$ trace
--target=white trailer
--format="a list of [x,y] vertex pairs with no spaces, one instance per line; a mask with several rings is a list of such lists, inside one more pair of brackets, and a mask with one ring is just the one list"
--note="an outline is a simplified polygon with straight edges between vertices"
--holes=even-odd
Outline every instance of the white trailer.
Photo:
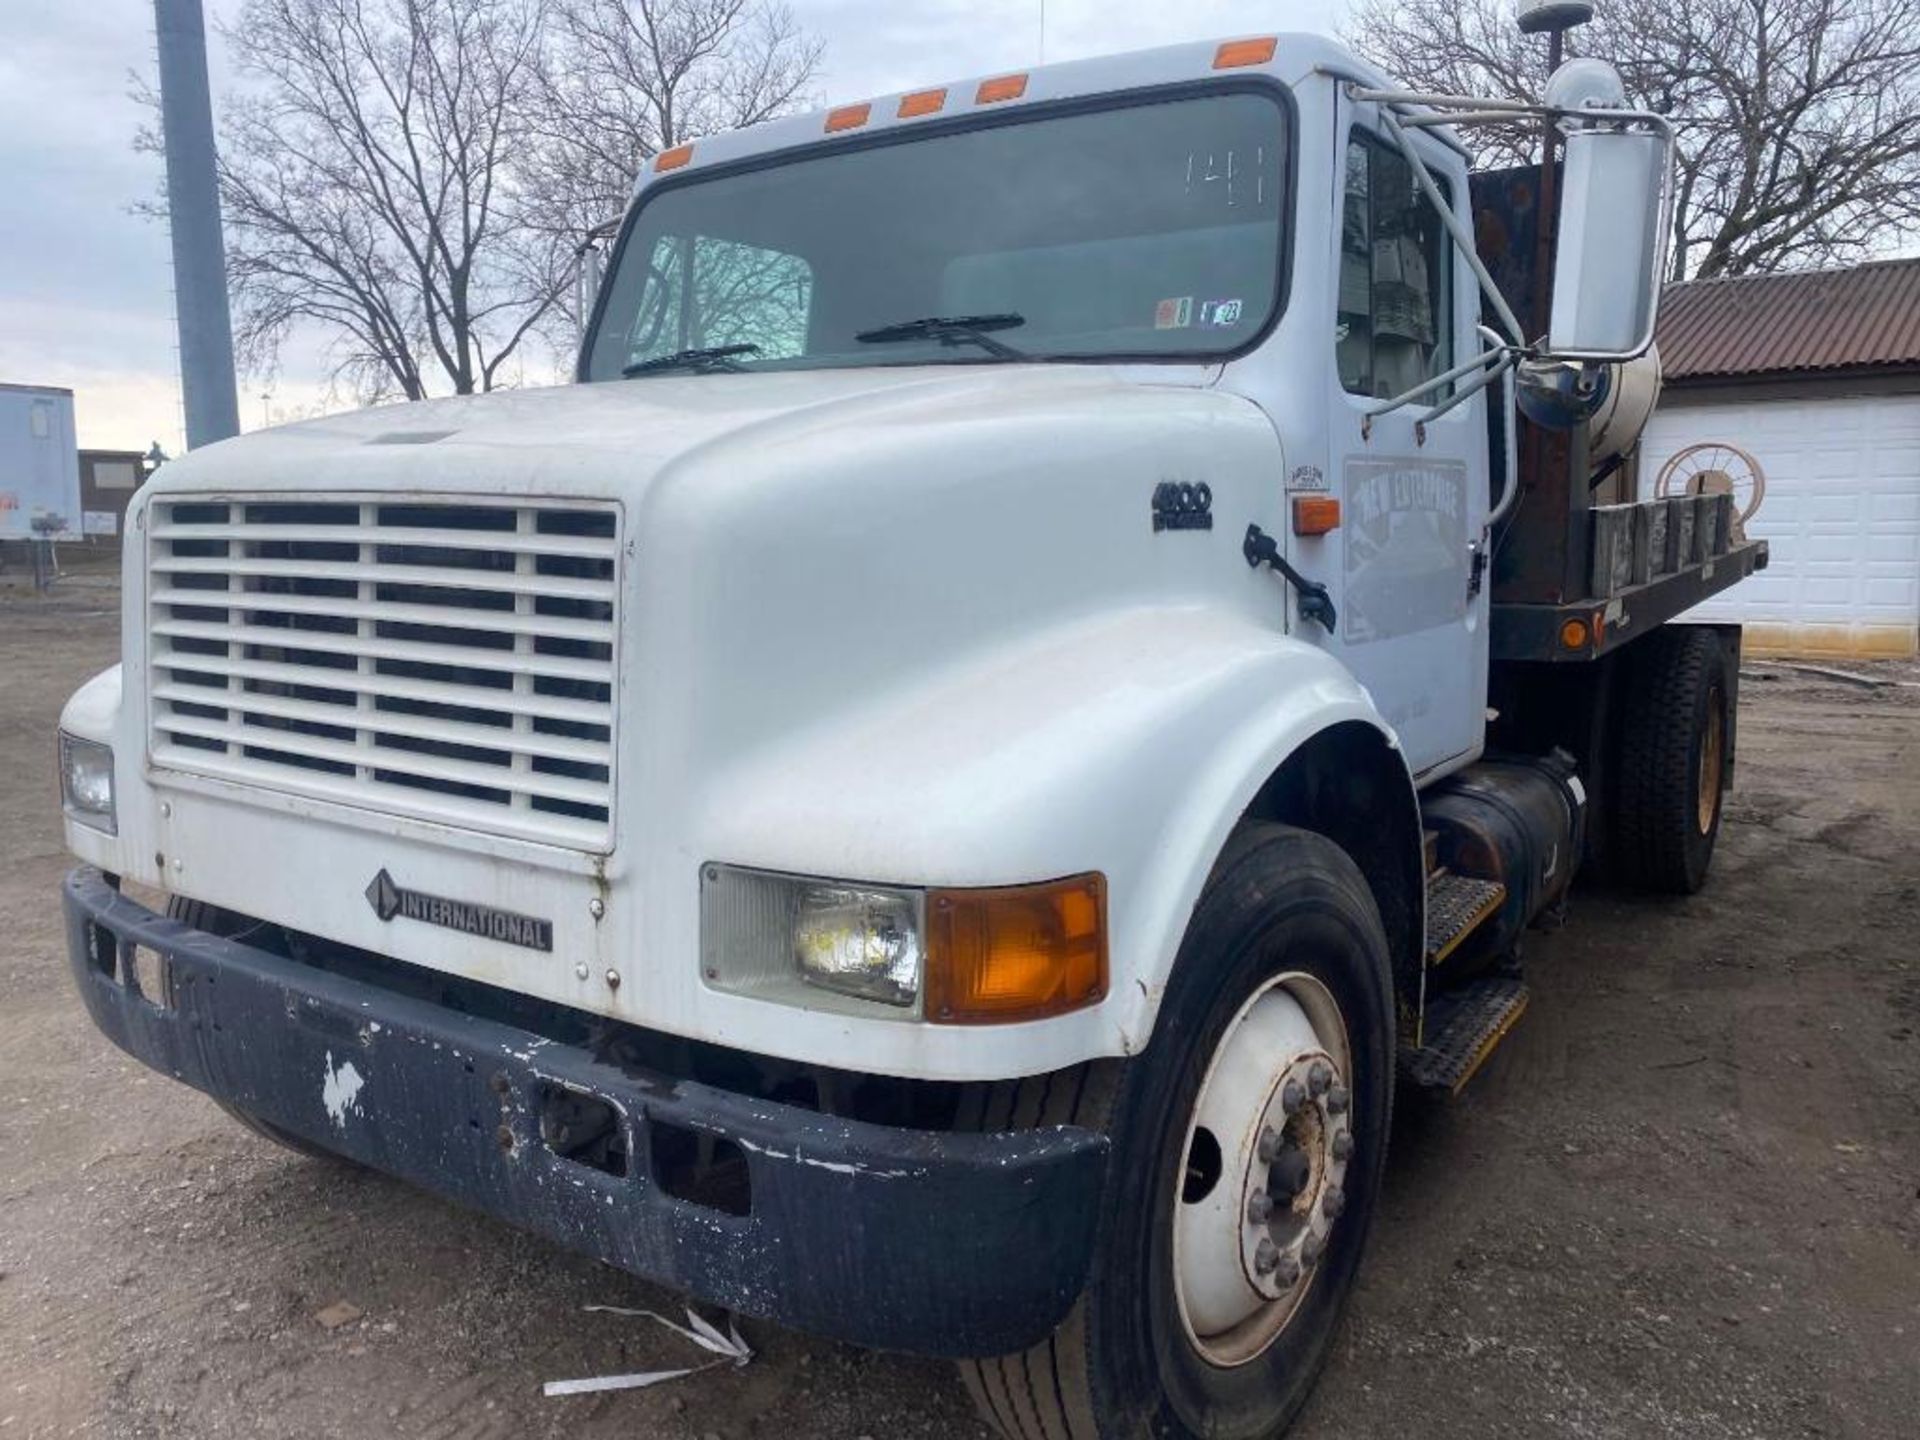
[[0,541],[67,540],[82,537],[80,483],[72,391],[64,388],[0,383]]

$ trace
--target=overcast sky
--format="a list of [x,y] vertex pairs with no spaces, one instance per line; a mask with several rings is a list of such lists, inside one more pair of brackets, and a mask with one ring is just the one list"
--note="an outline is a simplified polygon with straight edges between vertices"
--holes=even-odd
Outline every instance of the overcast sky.
[[[153,0],[6,0],[7,41],[0,49],[0,381],[73,388],[81,446],[144,450],[157,439],[172,454],[182,448],[169,252],[163,225],[129,213],[160,181],[159,158],[134,154],[131,141],[144,113],[129,97],[133,75],[153,73]],[[1041,0],[790,0],[797,17],[826,43],[821,99],[843,101],[1035,62],[1040,46]],[[1178,41],[1281,30],[1331,30],[1345,6],[1338,0],[1046,0],[1046,58],[1065,59]],[[242,376],[241,419],[248,429],[319,403],[324,375],[311,363],[290,365],[264,402],[259,383]],[[216,111],[224,84],[218,34],[211,35]],[[206,0],[209,17],[237,11],[237,0]]]

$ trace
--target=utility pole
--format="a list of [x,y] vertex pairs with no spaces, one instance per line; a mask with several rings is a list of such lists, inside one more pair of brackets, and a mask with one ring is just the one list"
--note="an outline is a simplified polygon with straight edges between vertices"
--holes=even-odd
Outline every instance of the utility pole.
[[154,0],[168,205],[187,445],[190,449],[236,435],[240,426],[216,168],[216,158],[201,0]]

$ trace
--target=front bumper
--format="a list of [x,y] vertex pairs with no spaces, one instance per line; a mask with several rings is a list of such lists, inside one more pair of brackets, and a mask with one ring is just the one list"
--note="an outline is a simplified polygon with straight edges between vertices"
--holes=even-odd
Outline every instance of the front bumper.
[[[91,1017],[108,1038],[142,1062],[309,1141],[721,1307],[866,1346],[940,1356],[1004,1355],[1039,1341],[1063,1319],[1086,1282],[1106,1150],[1105,1137],[1070,1127],[1000,1133],[921,1131],[850,1121],[697,1083],[606,1064],[585,1049],[296,962],[159,916],[114,890],[97,870],[76,869],[64,884],[70,968]],[[668,1194],[649,1175],[650,1127],[660,1124],[731,1142],[744,1154],[751,1187],[749,1213],[735,1214]],[[626,1132],[626,1175],[564,1158],[542,1139],[539,1108],[558,1089],[613,1105]],[[146,999],[134,981],[133,946],[159,956],[169,977],[164,1005]]]

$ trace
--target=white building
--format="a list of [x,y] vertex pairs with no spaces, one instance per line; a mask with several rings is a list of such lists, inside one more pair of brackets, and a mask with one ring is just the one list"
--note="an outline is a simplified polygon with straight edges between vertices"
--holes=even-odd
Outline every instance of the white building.
[[1699,442],[1727,442],[1752,455],[1764,473],[1766,498],[1747,530],[1772,542],[1770,567],[1697,611],[1697,618],[1744,621],[1749,652],[1864,657],[1912,656],[1920,652],[1920,258],[1831,270],[1697,282],[1669,287],[1663,300],[1658,337],[1668,381],[1645,438],[1638,473],[1648,495],[1671,457]]

